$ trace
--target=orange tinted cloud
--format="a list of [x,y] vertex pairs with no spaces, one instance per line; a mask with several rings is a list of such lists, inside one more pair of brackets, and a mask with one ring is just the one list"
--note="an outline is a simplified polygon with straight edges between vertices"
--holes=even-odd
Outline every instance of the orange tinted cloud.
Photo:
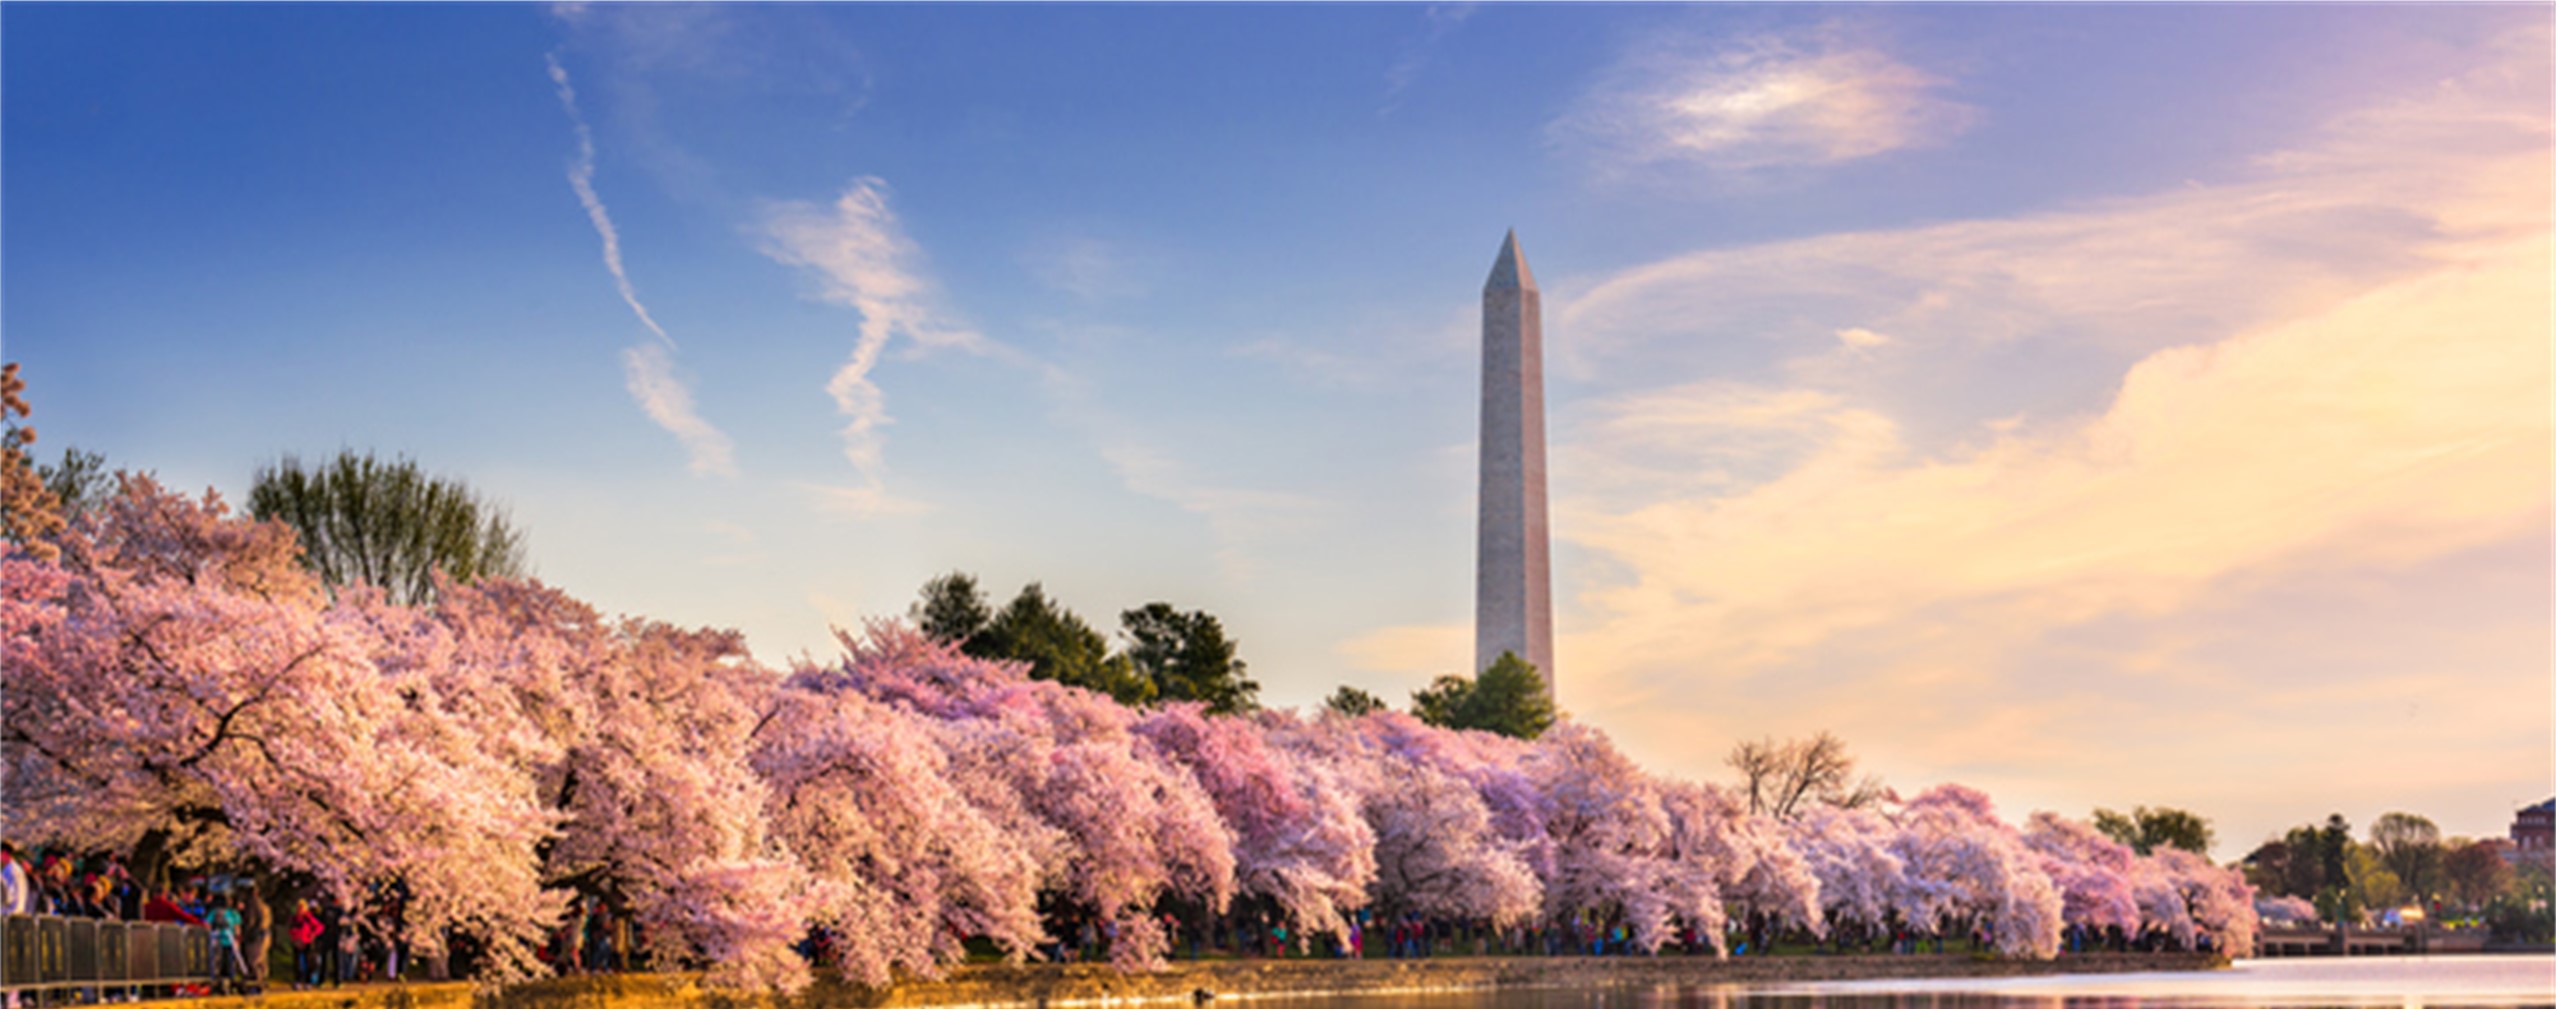
[[[2257,817],[2304,819],[2378,788],[2480,808],[2537,794],[2551,759],[2547,601],[2552,403],[2547,76],[2543,45],[2428,93],[2344,118],[2306,148],[2265,157],[2235,180],[2036,215],[1825,237],[1686,255],[1566,289],[1551,329],[1568,367],[1609,391],[1578,404],[1555,449],[1556,536],[1585,552],[1558,650],[1563,704],[1657,766],[1709,777],[1734,739],[1835,728],[1906,786],[1954,776],[1987,786],[2020,807],[2181,801],[2217,805],[2246,844]],[[2017,415],[1981,412],[1970,402],[2055,379],[1981,350],[2039,341],[2086,361],[2122,360],[2101,397]],[[1348,654],[1373,669],[1454,669],[1443,631],[1392,627],[1352,643]],[[1690,363],[1694,347],[1735,338],[1793,354],[1771,369],[1738,378]],[[1839,337],[1850,328],[1891,334],[1878,349]]]

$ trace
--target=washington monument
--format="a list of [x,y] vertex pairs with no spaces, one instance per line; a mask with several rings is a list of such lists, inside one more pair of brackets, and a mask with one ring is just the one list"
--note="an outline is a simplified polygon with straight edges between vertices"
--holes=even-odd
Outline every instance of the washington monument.
[[1483,290],[1483,352],[1475,671],[1486,669],[1507,651],[1536,666],[1551,700],[1555,678],[1552,650],[1540,292],[1511,230],[1504,242]]

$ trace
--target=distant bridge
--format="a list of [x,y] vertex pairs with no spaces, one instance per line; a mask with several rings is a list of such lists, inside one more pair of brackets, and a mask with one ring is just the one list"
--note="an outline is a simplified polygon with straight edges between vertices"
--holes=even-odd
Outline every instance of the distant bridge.
[[2310,956],[2368,956],[2434,953],[2469,953],[2482,951],[2488,938],[2482,929],[2451,931],[2411,926],[2385,928],[2267,927],[2257,936],[2257,955],[2265,957]]

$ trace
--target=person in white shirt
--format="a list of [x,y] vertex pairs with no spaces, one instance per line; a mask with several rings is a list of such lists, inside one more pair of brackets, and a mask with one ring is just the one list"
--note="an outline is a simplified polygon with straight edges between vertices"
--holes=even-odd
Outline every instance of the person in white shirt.
[[0,841],[0,914],[26,914],[32,912],[33,896],[30,875],[14,844]]

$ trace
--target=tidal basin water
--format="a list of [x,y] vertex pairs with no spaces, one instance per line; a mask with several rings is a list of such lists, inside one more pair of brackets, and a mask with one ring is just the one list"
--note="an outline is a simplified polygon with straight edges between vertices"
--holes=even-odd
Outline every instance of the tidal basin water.
[[1885,980],[1749,986],[1559,989],[1340,998],[1324,1004],[1339,1009],[1917,1009],[2132,1009],[2224,1006],[2308,1009],[2343,1007],[2556,1006],[2556,955],[2513,955],[2242,960],[2227,970],[2204,972]]

